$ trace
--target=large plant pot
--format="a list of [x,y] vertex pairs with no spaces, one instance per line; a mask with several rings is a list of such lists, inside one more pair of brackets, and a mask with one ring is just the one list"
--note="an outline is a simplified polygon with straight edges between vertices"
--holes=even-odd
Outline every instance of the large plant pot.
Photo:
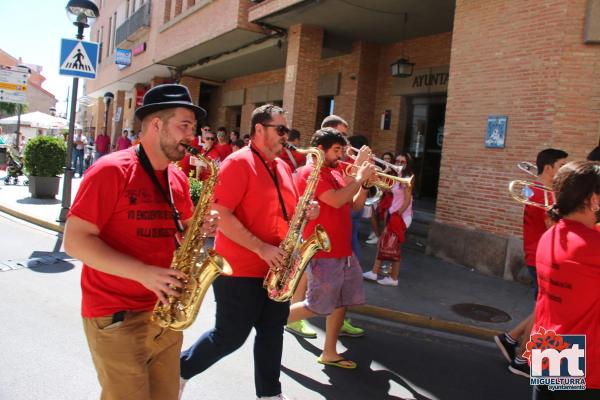
[[54,199],[57,194],[59,189],[60,177],[51,177],[29,176],[29,190],[33,198],[50,199]]

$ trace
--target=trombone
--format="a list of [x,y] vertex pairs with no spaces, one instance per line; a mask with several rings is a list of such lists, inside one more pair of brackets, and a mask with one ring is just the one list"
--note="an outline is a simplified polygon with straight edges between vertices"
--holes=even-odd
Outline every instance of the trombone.
[[[555,195],[554,191],[546,186],[536,183],[523,180],[514,180],[509,183],[508,190],[512,198],[522,204],[538,207],[547,210],[551,209],[555,202]],[[537,168],[533,163],[525,161],[517,163],[517,167],[523,171],[533,176],[537,177]],[[534,189],[541,191],[544,195],[542,203],[530,199],[535,195]]]
[[518,163],[517,164],[517,168],[521,169],[523,171],[531,175],[536,177],[538,176],[538,172],[537,167],[536,165],[530,162],[526,161],[522,161]]

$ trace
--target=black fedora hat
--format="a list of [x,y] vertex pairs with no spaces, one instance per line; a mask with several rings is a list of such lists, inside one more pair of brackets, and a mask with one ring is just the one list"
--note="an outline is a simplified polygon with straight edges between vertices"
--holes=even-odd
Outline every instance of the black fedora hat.
[[138,119],[143,120],[145,116],[158,111],[171,108],[182,107],[190,109],[195,113],[197,122],[199,122],[205,118],[207,114],[205,110],[192,102],[191,96],[186,86],[175,84],[164,84],[153,87],[145,93],[143,100],[143,105],[135,111],[135,115]]

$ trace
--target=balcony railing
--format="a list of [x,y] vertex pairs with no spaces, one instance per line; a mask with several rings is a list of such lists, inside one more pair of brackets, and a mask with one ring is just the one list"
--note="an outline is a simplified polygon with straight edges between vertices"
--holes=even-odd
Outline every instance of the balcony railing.
[[146,32],[150,28],[151,14],[151,1],[147,1],[127,20],[116,29],[116,39],[117,47],[126,48],[131,44],[126,42],[132,42],[138,38],[141,34]]

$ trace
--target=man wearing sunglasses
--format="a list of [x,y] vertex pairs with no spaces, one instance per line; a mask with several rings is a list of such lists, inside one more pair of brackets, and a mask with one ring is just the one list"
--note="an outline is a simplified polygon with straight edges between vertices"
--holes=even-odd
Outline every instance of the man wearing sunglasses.
[[[214,193],[214,210],[222,210],[220,227],[215,240],[215,250],[229,262],[233,271],[232,276],[219,276],[212,286],[217,304],[215,327],[203,335],[200,339],[181,355],[181,371],[182,383],[205,370],[222,358],[239,348],[246,340],[252,329],[256,329],[254,348],[255,385],[257,397],[261,399],[284,399],[279,379],[283,342],[283,330],[289,311],[289,303],[270,300],[262,284],[269,268],[283,267],[286,254],[278,246],[285,237],[298,200],[298,193],[294,184],[289,166],[276,156],[281,152],[289,131],[283,109],[269,104],[255,109],[251,118],[251,143],[226,158],[220,166],[217,186]],[[307,216],[313,219],[318,216],[318,206],[312,205],[307,208]]]

